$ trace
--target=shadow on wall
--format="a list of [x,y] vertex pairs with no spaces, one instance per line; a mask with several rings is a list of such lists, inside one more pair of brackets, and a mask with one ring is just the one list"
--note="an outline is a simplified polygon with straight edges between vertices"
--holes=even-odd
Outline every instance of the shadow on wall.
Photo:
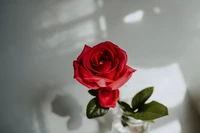
[[[52,85],[54,86],[45,86],[38,89],[36,89],[40,91],[35,91],[35,96],[32,95],[33,106],[32,108],[34,111],[34,118],[36,119],[33,119],[35,129],[37,130],[37,133],[48,133],[53,131],[49,131],[50,129],[51,124],[54,124],[51,126],[54,126],[59,123],[61,124],[66,123],[65,128],[61,125],[62,129],[57,129],[61,132],[79,129],[82,125],[82,115],[82,107],[75,98],[66,92],[63,92],[62,87],[60,86],[56,86]],[[52,120],[56,122],[51,123]]]
[[5,101],[5,99],[2,95],[1,98],[3,98],[3,102],[1,105],[3,106],[0,112],[1,112],[0,127],[0,132],[5,133],[33,133],[49,133],[47,132],[44,120],[44,115],[42,111],[42,105],[48,93],[58,87],[52,86],[45,86],[43,87],[35,88],[31,89],[27,88],[23,88],[23,93],[15,92],[15,90],[14,89],[12,93],[4,91],[3,94],[9,98]]
[[[1,117],[0,122],[0,132],[5,133],[15,133],[13,132],[20,133],[49,133],[48,120],[52,122],[52,119],[48,119],[48,117],[54,114],[64,118],[65,119],[65,123],[67,122],[64,129],[60,129],[63,130],[68,130],[66,129],[73,130],[78,129],[82,124],[81,118],[80,114],[82,113],[82,109],[78,102],[72,96],[67,94],[63,95],[61,89],[60,90],[61,87],[57,85],[44,85],[44,86],[36,88],[30,89],[26,89],[28,88],[23,89],[23,94],[17,94],[14,92],[17,96],[10,97],[8,101],[7,102],[3,99],[2,108],[0,112]],[[66,117],[69,117],[68,122]],[[7,95],[5,91],[4,93],[6,95]],[[60,119],[57,121],[60,122]]]
[[[23,126],[24,127],[20,126],[19,127],[6,129],[4,128],[7,133],[11,133],[11,130],[17,130],[17,132],[21,131],[21,133],[29,132],[32,133],[49,133],[48,120],[53,121],[47,117],[54,118],[50,116],[54,114],[64,118],[60,120],[65,119],[66,126],[65,130],[73,130],[77,129],[82,125],[82,121],[80,120],[82,111],[82,108],[74,97],[68,94],[63,93],[61,89],[62,87],[58,85],[46,85],[41,87],[29,90],[23,90],[25,91],[29,91],[26,97],[21,97],[23,98],[19,101],[19,103],[20,104],[14,103],[21,107],[20,108],[18,107],[14,114],[5,114],[8,115],[16,115],[25,119],[25,121],[13,121],[13,124],[16,125],[22,124]],[[69,117],[69,118],[67,122],[67,117]]]
[[75,98],[70,95],[65,95],[63,96],[57,95],[54,100],[53,100],[51,104],[52,106],[52,112],[62,117],[70,116],[68,117],[70,117],[67,123],[67,129],[71,130],[75,130],[81,127],[82,123],[82,119],[79,119],[83,116],[81,116],[82,108],[76,100]]
[[[82,106],[80,106],[78,102],[77,102],[75,98],[68,94],[62,96],[61,95],[57,95],[54,100],[53,100],[51,104],[52,106],[52,112],[58,115],[59,116],[64,117],[69,116],[69,119],[67,123],[67,129],[71,130],[75,130],[79,129],[82,125],[82,116],[83,118],[82,110]],[[94,119],[97,121],[98,125],[99,133],[106,133],[107,131],[111,131],[112,125],[113,120],[114,120],[113,116],[113,112],[111,111],[110,111],[103,117]],[[91,119],[90,121],[92,121]]]
[[[28,111],[33,113],[32,120],[29,120],[33,122],[33,125],[32,125],[35,131],[33,132],[40,133],[47,133],[49,132],[46,126],[45,120],[44,107],[46,107],[46,101],[50,100],[48,99],[54,96],[54,94],[59,92],[61,87],[60,85],[44,85],[38,88],[32,89],[32,90],[31,94],[29,91],[30,99],[28,99],[27,103],[30,110],[31,111]],[[25,100],[27,100],[26,98]]]

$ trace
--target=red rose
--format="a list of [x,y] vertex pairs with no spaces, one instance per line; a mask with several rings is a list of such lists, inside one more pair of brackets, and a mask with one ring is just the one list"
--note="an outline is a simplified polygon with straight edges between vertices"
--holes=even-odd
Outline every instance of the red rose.
[[90,47],[86,45],[85,46],[82,52],[77,59],[73,62],[74,70],[74,78],[82,84],[90,89],[97,89],[103,87],[114,90],[118,89],[127,82],[132,75],[132,73],[137,71],[126,65],[127,61],[127,56],[126,52],[111,42],[107,41],[99,44],[93,47]]
[[118,89],[114,90],[112,90],[105,88],[100,88],[98,91],[98,96],[99,102],[101,107],[109,108],[110,107],[114,108],[116,105],[117,101],[119,97],[119,91]]

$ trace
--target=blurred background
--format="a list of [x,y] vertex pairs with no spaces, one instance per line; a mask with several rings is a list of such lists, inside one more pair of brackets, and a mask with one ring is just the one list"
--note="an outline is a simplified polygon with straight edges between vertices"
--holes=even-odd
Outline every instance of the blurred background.
[[108,40],[118,45],[127,52],[129,58],[127,63],[138,70],[137,72],[127,84],[128,87],[121,92],[121,97],[127,97],[130,93],[138,92],[137,88],[141,89],[146,86],[151,85],[155,85],[155,91],[153,98],[165,104],[169,107],[169,116],[159,120],[153,125],[150,133],[198,133],[200,129],[200,55],[200,1],[196,0],[170,0],[166,1],[162,0],[31,0],[0,0],[0,110],[0,133],[7,133],[80,133],[103,133],[110,128],[104,125],[110,125],[112,121],[109,115],[102,120],[89,120],[84,116],[85,107],[91,98],[87,93],[86,89],[73,79],[73,70],[72,63],[82,51],[84,44],[92,46],[100,42]]

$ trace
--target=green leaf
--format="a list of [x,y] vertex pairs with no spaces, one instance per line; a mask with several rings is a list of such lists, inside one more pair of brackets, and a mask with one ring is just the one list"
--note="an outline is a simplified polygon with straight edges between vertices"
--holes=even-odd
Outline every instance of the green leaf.
[[121,101],[118,101],[118,102],[120,106],[123,111],[132,111],[131,107],[125,102]]
[[87,92],[93,96],[97,96],[98,94],[98,90],[90,90]]
[[87,117],[90,119],[102,116],[106,114],[108,112],[109,108],[104,108],[99,105],[97,98],[93,98],[92,101],[91,99],[87,106],[86,113]]
[[132,106],[133,110],[137,109],[138,108],[146,102],[152,94],[153,92],[154,87],[149,87],[141,91],[134,96],[132,100]]
[[142,105],[139,110],[138,112],[134,113],[129,112],[125,112],[126,115],[134,117],[136,119],[138,119],[148,121],[157,119],[161,117],[163,117],[167,115],[168,115],[168,111],[167,107],[162,104],[155,101],[153,101],[147,104]]

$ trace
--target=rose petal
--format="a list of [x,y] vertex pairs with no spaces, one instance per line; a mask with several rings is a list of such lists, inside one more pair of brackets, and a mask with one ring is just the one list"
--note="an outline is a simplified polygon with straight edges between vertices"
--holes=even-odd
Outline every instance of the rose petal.
[[125,51],[119,48],[120,49],[116,49],[117,52],[118,50],[117,54],[117,58],[118,58],[120,63],[119,64],[117,68],[117,72],[118,72],[116,76],[115,74],[115,79],[118,79],[119,78],[119,74],[123,71],[126,66],[127,62],[127,55]]
[[112,65],[110,61],[108,62],[106,62],[106,63],[99,66],[99,68],[98,68],[101,74],[105,74],[110,71]]
[[[84,77],[84,80],[88,82],[94,82],[98,84],[100,88],[101,87],[105,87],[105,83],[106,85],[111,83],[114,81],[103,77],[93,76],[90,77]],[[103,81],[103,82],[102,83],[102,81]]]
[[116,104],[119,97],[119,92],[118,88],[117,90],[109,90],[106,88],[100,88],[98,91],[98,97],[101,108],[102,107],[108,108],[111,107],[113,108],[116,107]]
[[[111,70],[114,65],[115,67],[114,62],[114,55],[111,50],[104,46],[102,46],[96,45],[96,47],[95,45],[89,53],[88,56],[89,58],[86,59],[83,63],[84,63],[84,67],[91,71],[92,73],[100,75],[104,74]],[[106,61],[105,64],[99,64],[99,61],[101,57],[100,54],[103,53],[103,55],[107,56],[109,57],[109,61]]]
[[96,83],[98,85],[98,89],[100,87],[105,87],[105,85],[103,84],[99,84],[100,81],[103,80],[105,81],[105,84],[108,84],[113,82],[114,81],[103,77],[93,75],[90,71],[87,71],[84,67],[80,65],[79,67],[79,71],[82,72],[80,74],[83,80],[87,82],[88,83]]
[[[85,62],[83,62],[84,67],[88,69],[88,71],[90,71],[94,74],[98,74],[99,76],[100,72],[99,70],[98,72],[98,62],[95,58],[97,57],[93,57],[97,55],[91,55],[90,59],[85,60]],[[91,62],[96,63],[92,65],[91,63],[93,63]]]
[[90,89],[97,89],[100,87],[94,82],[88,82],[83,79],[85,78],[82,78],[82,77],[79,70],[79,66],[80,66],[78,62],[79,61],[75,61],[73,62],[74,70],[74,78],[80,83]]
[[79,63],[77,61],[73,61],[74,73],[74,78],[78,77],[80,75],[78,69],[79,71]]
[[93,74],[88,70],[81,65],[80,64],[79,69],[83,78],[86,77],[93,77]]
[[130,78],[132,76],[133,72],[137,71],[136,70],[128,66],[126,66],[124,74],[122,75],[121,76],[119,79],[108,85],[109,88],[112,88],[112,90],[115,90],[119,88],[125,84]]
[[119,65],[119,60],[117,59],[116,58],[115,63],[112,64],[116,65],[106,74],[105,75],[106,78],[114,80],[115,79],[115,75],[118,73],[117,69],[118,63]]
[[102,42],[93,47],[93,50],[94,48],[97,53],[99,50],[107,51],[110,55],[111,59],[112,62],[116,56],[116,52],[114,48],[115,47],[119,47],[111,42],[107,41],[106,42]]
[[97,84],[102,87],[106,87],[106,83],[104,79],[102,79],[98,81]]
[[80,61],[91,48],[90,46],[89,48],[89,46],[85,44],[84,48],[79,56],[78,55],[77,61]]
[[91,72],[92,73],[96,74],[94,73],[98,74],[99,72],[99,71],[94,69],[91,65],[91,58],[95,58],[93,56],[96,54],[93,54],[99,51],[95,51],[93,47],[92,50],[90,50],[87,54],[87,56],[84,56],[83,59],[83,64],[84,68]]
[[116,52],[115,49],[116,48],[120,48],[118,46],[113,43],[109,41],[104,41],[106,42],[102,42],[97,45],[97,47],[105,47],[111,51],[112,51],[113,54],[114,52],[114,57]]
[[128,60],[126,52],[115,44],[109,41],[104,41],[106,42],[103,42],[97,45],[100,47],[100,46],[103,47],[107,47],[107,49],[109,49],[114,55],[114,57],[118,59],[120,63],[119,64],[117,67],[117,71],[116,69],[117,72],[115,76],[115,80],[119,78],[119,74],[123,71],[126,66],[127,62],[127,58]]

